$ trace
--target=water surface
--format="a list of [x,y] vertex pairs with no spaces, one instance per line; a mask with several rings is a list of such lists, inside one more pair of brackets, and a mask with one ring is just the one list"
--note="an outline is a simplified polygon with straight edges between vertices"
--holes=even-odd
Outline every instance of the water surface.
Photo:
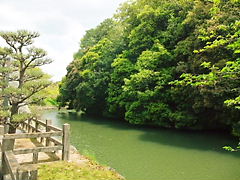
[[71,143],[82,153],[87,153],[91,156],[95,156],[100,163],[113,167],[128,180],[240,180],[240,152],[227,152],[221,148],[226,145],[231,145],[236,146],[238,140],[229,135],[218,132],[203,132],[181,131],[147,127],[140,127],[113,120],[101,119],[79,116],[75,113],[60,113],[55,110],[50,110],[43,113],[43,118],[52,119],[55,125],[61,127],[62,124],[67,123],[71,124]]

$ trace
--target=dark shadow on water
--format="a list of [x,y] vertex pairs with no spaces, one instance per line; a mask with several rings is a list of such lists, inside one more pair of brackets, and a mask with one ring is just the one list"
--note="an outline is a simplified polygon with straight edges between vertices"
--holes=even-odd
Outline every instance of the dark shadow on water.
[[238,138],[234,137],[227,133],[222,131],[197,131],[183,130],[167,129],[155,127],[145,127],[133,125],[123,121],[105,119],[103,118],[96,118],[84,116],[80,116],[75,113],[57,113],[57,118],[65,122],[70,122],[68,123],[79,121],[90,123],[92,124],[104,126],[109,128],[114,129],[125,131],[140,131],[141,133],[138,138],[139,140],[149,142],[156,143],[164,145],[173,146],[189,149],[194,149],[204,151],[213,151],[230,155],[237,157],[240,157],[240,152],[229,152],[225,151],[222,147],[227,145],[228,146],[236,147],[238,142]]
[[159,132],[159,135],[158,132],[153,130],[154,131],[148,131],[139,137],[140,140],[149,142],[158,143],[166,145],[175,146],[188,149],[195,149],[205,151],[213,151],[226,154],[231,155],[238,157],[240,157],[240,153],[238,152],[228,152],[221,147],[228,146],[236,147],[237,143],[238,143],[238,139],[233,137],[226,133],[222,132],[214,131],[216,132],[202,131],[190,131],[170,130],[166,130],[162,129],[160,134]]

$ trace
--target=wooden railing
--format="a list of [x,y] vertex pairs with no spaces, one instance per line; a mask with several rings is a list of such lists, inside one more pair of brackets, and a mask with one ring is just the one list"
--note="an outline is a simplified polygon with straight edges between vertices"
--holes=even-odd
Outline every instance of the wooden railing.
[[[48,148],[42,148],[40,152],[55,151],[57,151],[53,149],[62,150],[62,160],[66,160],[65,161],[69,160],[69,156],[70,142],[69,138],[70,136],[70,125],[68,124],[64,124],[62,128],[63,129],[53,126],[51,120],[46,120],[45,122],[35,119],[31,119],[22,123],[19,127],[22,131],[27,132],[25,136],[30,136],[27,138],[35,138],[40,139],[39,141]],[[57,136],[61,136],[61,140],[54,137]],[[50,145],[54,145],[50,147],[49,148]]]
[[0,126],[0,134],[2,142],[1,144],[0,142],[1,150],[1,175],[1,179],[6,180],[37,180],[37,167],[33,165],[29,165],[28,167],[24,169],[18,162],[13,151],[11,139],[5,139],[5,138],[7,134],[4,134],[4,126]]
[[[4,134],[4,127],[0,125],[0,135],[2,139],[2,143],[0,143],[1,149],[2,149],[1,170],[3,176],[6,180],[6,175],[10,175],[12,180],[37,180],[37,169],[35,165],[31,165],[26,169],[21,168],[14,155],[33,153],[33,159],[32,163],[34,164],[38,163],[38,154],[41,152],[51,152],[55,153],[60,150],[62,151],[61,159],[66,161],[69,160],[70,150],[70,143],[69,139],[70,135],[70,124],[64,124],[62,129],[57,127],[53,126],[50,120],[46,120],[46,122],[41,121],[36,119],[32,119],[21,123],[19,127],[24,133],[18,134]],[[29,137],[30,139],[34,138],[39,141],[43,145],[41,147],[14,149],[12,144],[13,140],[20,139],[24,139]],[[56,136],[61,138],[55,138]]]

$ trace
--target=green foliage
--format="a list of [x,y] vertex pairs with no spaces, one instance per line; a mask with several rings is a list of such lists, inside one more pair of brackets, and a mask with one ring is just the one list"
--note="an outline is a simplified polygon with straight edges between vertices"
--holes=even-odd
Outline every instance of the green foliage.
[[48,64],[52,62],[52,60],[46,57],[47,53],[45,50],[32,46],[35,38],[39,37],[39,33],[24,30],[20,30],[15,32],[0,32],[0,37],[4,40],[7,47],[0,47],[0,81],[1,79],[0,88],[0,96],[3,101],[2,103],[0,99],[1,104],[0,109],[4,109],[9,115],[10,121],[14,128],[21,121],[29,118],[27,114],[18,114],[20,107],[33,103],[41,101],[44,97],[39,92],[45,88],[50,85],[50,76],[44,73],[39,67],[43,65]]
[[[100,115],[107,112],[107,101],[106,103],[108,85],[110,81],[111,65],[114,59],[119,51],[121,52],[121,44],[125,43],[118,39],[122,32],[122,30],[119,26],[114,23],[112,19],[107,19],[99,26],[94,30],[89,30],[86,35],[81,41],[81,47],[79,52],[85,52],[81,54],[83,55],[76,56],[74,61],[69,65],[68,69],[68,73],[60,85],[60,95],[57,99],[61,107],[62,106],[68,106],[68,108],[74,108],[86,112],[90,114],[96,114]],[[113,37],[115,39],[108,40]]]
[[110,30],[114,28],[114,23],[112,19],[106,19],[106,20],[99,25],[99,26],[94,29],[91,29],[87,31],[85,35],[81,40],[80,48],[78,52],[74,55],[75,58],[79,58],[83,56],[89,49],[90,48],[97,44],[98,42],[104,38],[107,38],[107,36]]
[[229,99],[224,101],[224,103],[228,106],[235,106],[235,108],[240,109],[240,96],[239,96],[234,99]]
[[124,78],[129,76],[132,72],[136,71],[133,63],[122,55],[117,58],[116,58],[112,64],[113,71],[111,74],[111,78],[108,87],[108,95],[107,99],[108,107],[108,111],[111,113],[108,115],[115,117],[117,117],[116,116],[121,118],[124,117],[125,110],[123,101],[124,95],[124,93],[122,87],[124,84]]
[[[57,98],[59,94],[59,84],[60,83],[56,82],[51,84],[50,85],[41,91],[36,94],[38,95],[31,98],[37,98],[33,101],[38,102],[33,104],[35,104],[45,106],[54,106],[58,107],[59,105],[57,101]],[[42,100],[37,101],[38,96],[39,97],[43,97],[41,98]]]
[[53,106],[59,107],[59,103],[55,100],[57,99],[48,98],[44,101],[46,101],[46,103],[48,103]]
[[[217,2],[214,1],[213,7],[210,10],[210,19],[198,31],[198,38],[204,46],[199,46],[199,49],[194,51],[199,59],[206,60],[206,62],[202,62],[200,67],[202,67],[208,70],[199,69],[198,72],[184,73],[179,77],[183,80],[175,80],[172,84],[184,86],[190,86],[196,88],[204,101],[203,107],[209,107],[220,114],[219,111],[224,111],[223,117],[227,117],[227,120],[221,119],[222,117],[217,116],[219,122],[232,126],[234,134],[238,135],[240,130],[236,124],[238,123],[239,113],[236,109],[239,109],[239,88],[240,78],[239,50],[240,46],[239,39],[240,37],[239,14],[233,11],[235,10],[239,11],[239,3],[231,1],[225,3],[221,1]],[[224,104],[230,107],[229,108],[225,108]]]
[[2,123],[6,121],[6,120],[10,115],[11,114],[7,111],[5,110],[1,110],[0,108],[0,122]]
[[106,106],[105,104],[106,94],[107,85],[110,79],[110,70],[112,59],[111,61],[111,57],[112,43],[106,38],[100,41],[96,45],[89,49],[89,51],[81,58],[76,61],[78,65],[79,70],[79,74],[81,81],[76,88],[76,99],[80,101],[77,108],[82,110],[86,109],[90,113],[92,112],[93,114],[97,113],[101,114]]
[[27,113],[22,113],[20,114],[16,114],[12,116],[12,122],[17,123],[27,120],[32,117],[32,115]]
[[240,147],[240,146],[237,146],[235,149],[229,146],[225,146],[222,148],[228,151],[233,152],[239,151]]
[[112,19],[108,19],[95,28],[88,31],[82,40],[78,54],[75,59],[68,67],[68,73],[60,86],[60,95],[58,99],[61,105],[91,113],[95,113],[123,119],[135,124],[148,124],[166,127],[183,128],[200,128],[204,129],[213,128],[233,128],[234,134],[238,135],[240,131],[237,125],[240,117],[239,106],[239,83],[240,26],[239,18],[240,6],[239,1],[213,1],[193,0],[189,1],[181,0],[172,1],[162,0],[137,0],[127,2],[122,5]]

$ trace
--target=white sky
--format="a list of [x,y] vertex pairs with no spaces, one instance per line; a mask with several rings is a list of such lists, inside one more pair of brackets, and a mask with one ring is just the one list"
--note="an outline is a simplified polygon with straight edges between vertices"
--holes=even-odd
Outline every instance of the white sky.
[[52,80],[57,81],[61,80],[66,73],[66,67],[72,60],[73,55],[78,49],[80,40],[83,36],[86,30],[95,27],[105,19],[113,16],[119,5],[127,0],[0,0],[0,31],[15,31],[21,29],[39,32],[41,36],[36,40],[34,45],[42,48],[48,52],[48,56],[55,61],[51,64],[43,67],[44,71],[53,76]]

